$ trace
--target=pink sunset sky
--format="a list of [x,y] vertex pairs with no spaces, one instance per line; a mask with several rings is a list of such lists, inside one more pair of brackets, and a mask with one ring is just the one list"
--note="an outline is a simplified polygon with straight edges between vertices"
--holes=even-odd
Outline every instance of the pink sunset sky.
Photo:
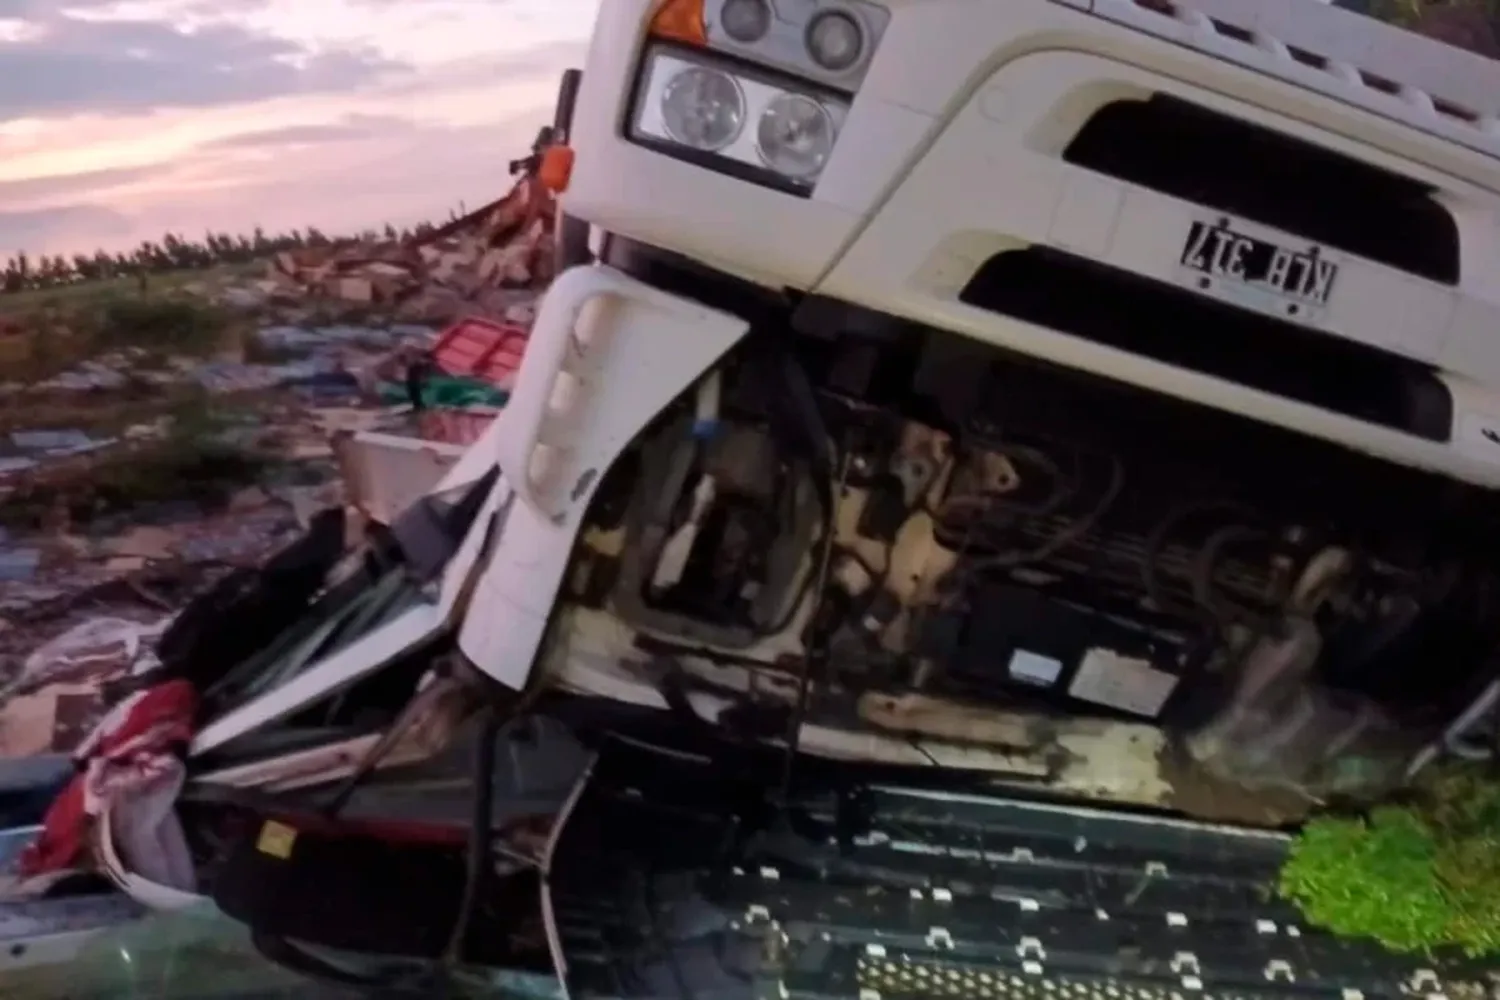
[[237,231],[313,225],[330,232],[441,216],[462,201],[472,208],[505,192],[507,160],[526,154],[539,126],[549,121],[560,71],[581,61],[597,0],[0,0],[0,256],[122,248],[170,229],[195,238],[208,229]]

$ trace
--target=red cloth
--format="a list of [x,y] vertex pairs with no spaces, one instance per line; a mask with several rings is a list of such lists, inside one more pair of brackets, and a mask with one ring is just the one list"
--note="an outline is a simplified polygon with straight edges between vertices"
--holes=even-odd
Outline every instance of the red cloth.
[[172,680],[141,690],[114,707],[74,752],[80,771],[49,807],[40,836],[23,851],[18,863],[19,874],[27,877],[79,867],[84,858],[91,818],[100,814],[110,802],[133,789],[143,787],[174,773],[181,766],[177,755],[191,741],[199,694],[187,680]]

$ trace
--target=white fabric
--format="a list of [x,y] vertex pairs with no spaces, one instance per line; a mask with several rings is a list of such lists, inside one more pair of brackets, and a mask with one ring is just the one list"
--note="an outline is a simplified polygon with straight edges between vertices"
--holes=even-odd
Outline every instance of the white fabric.
[[116,796],[110,804],[110,833],[121,860],[128,869],[154,884],[188,892],[196,891],[196,875],[182,825],[173,807],[185,780],[185,769],[182,763],[172,758],[165,758],[169,763],[159,767],[150,778],[132,788],[129,794]]

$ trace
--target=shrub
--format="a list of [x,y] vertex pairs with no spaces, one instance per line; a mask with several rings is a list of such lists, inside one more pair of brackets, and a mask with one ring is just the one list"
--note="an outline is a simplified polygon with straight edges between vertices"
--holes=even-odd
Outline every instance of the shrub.
[[94,338],[95,346],[106,350],[134,347],[171,354],[193,354],[211,351],[223,343],[231,318],[226,311],[208,302],[185,298],[157,297],[120,297],[106,300],[100,308]]
[[86,493],[87,505],[74,511],[81,520],[156,503],[187,500],[211,507],[223,502],[234,488],[256,480],[261,470],[261,462],[251,454],[222,445],[169,438],[159,445],[104,463],[96,471]]
[[36,476],[0,501],[0,525],[30,531],[43,526],[60,511],[65,511],[73,523],[85,523],[102,516],[130,513],[156,504],[186,501],[208,510],[222,505],[241,487],[259,481],[269,467],[267,456],[221,439],[230,417],[209,408],[203,400],[187,399],[173,408],[169,430],[161,439],[113,449],[88,457],[62,475]]
[[1372,938],[1397,951],[1426,952],[1453,947],[1473,956],[1500,953],[1500,782],[1468,770],[1445,774],[1418,791],[1410,803],[1380,807],[1365,817],[1321,817],[1308,823],[1295,842],[1278,882],[1281,894],[1297,905],[1309,922],[1345,936]]

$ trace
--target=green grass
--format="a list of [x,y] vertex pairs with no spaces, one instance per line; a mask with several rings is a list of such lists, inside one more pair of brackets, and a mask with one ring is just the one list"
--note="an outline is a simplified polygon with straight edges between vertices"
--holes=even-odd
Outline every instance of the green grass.
[[186,500],[209,510],[224,505],[237,490],[260,480],[266,465],[264,458],[230,446],[205,443],[156,442],[111,453],[90,466],[87,476],[45,480],[27,485],[0,501],[0,524],[26,533],[44,528],[57,513],[65,510],[71,523],[83,524],[102,516],[126,513],[156,504]]
[[81,361],[108,353],[134,349],[144,353],[143,367],[154,361],[159,366],[169,357],[202,357],[239,347],[244,320],[229,310],[187,292],[146,296],[111,294],[37,308],[23,314],[11,313],[11,319],[20,325],[29,341],[29,354],[23,359],[0,364],[0,381],[40,382],[78,365]]
[[220,441],[219,434],[232,423],[235,415],[211,408],[204,400],[196,398],[177,404],[169,413],[172,425],[163,438],[118,447],[84,459],[64,474],[38,475],[0,502],[0,524],[27,532],[41,528],[64,509],[73,523],[85,523],[97,517],[128,512],[152,504],[188,500],[210,509],[223,504],[240,488],[261,480],[269,462],[267,456]]
[[225,442],[222,433],[235,419],[228,407],[252,408],[255,399],[214,397],[192,382],[158,385],[143,377],[147,370],[166,368],[173,359],[207,358],[223,353],[238,356],[246,343],[251,320],[182,287],[191,282],[211,283],[230,269],[152,276],[145,295],[133,278],[0,297],[0,310],[29,337],[30,356],[0,363],[0,381],[37,382],[78,366],[83,360],[129,352],[125,384],[104,394],[60,392],[19,393],[0,400],[0,434],[27,427],[81,429],[100,437],[118,437],[130,428],[166,419],[168,430],[163,437],[123,442],[101,452],[49,465],[29,475],[0,502],[0,524],[28,531],[56,522],[63,511],[74,524],[167,501],[190,500],[210,509],[263,476],[269,457]]
[[137,348],[158,357],[204,355],[238,347],[239,337],[247,318],[214,302],[214,290],[264,266],[259,263],[151,275],[144,291],[133,276],[0,295],[0,320],[23,331],[30,348],[18,359],[13,351],[0,352],[0,381],[39,381],[68,369],[86,359],[114,349]]
[[1500,782],[1471,770],[1448,772],[1419,789],[1410,803],[1380,807],[1366,816],[1314,818],[1301,832],[1282,871],[1279,886],[1282,895],[1296,904],[1309,922],[1344,936],[1372,938],[1396,951],[1428,953],[1450,948],[1474,956],[1500,954]]
[[155,353],[186,355],[210,353],[224,345],[226,333],[234,319],[229,312],[212,304],[190,298],[146,297],[123,297],[103,300],[92,317],[91,343],[101,351],[138,348]]
[[[142,295],[139,277],[132,275],[46,288],[0,294],[0,316],[28,315],[39,310],[58,309],[69,310],[121,297],[138,297]],[[181,293],[188,286],[201,284],[211,288],[232,279],[263,274],[265,266],[263,260],[240,264],[224,265],[204,270],[186,270],[148,275],[146,296],[174,295]]]

